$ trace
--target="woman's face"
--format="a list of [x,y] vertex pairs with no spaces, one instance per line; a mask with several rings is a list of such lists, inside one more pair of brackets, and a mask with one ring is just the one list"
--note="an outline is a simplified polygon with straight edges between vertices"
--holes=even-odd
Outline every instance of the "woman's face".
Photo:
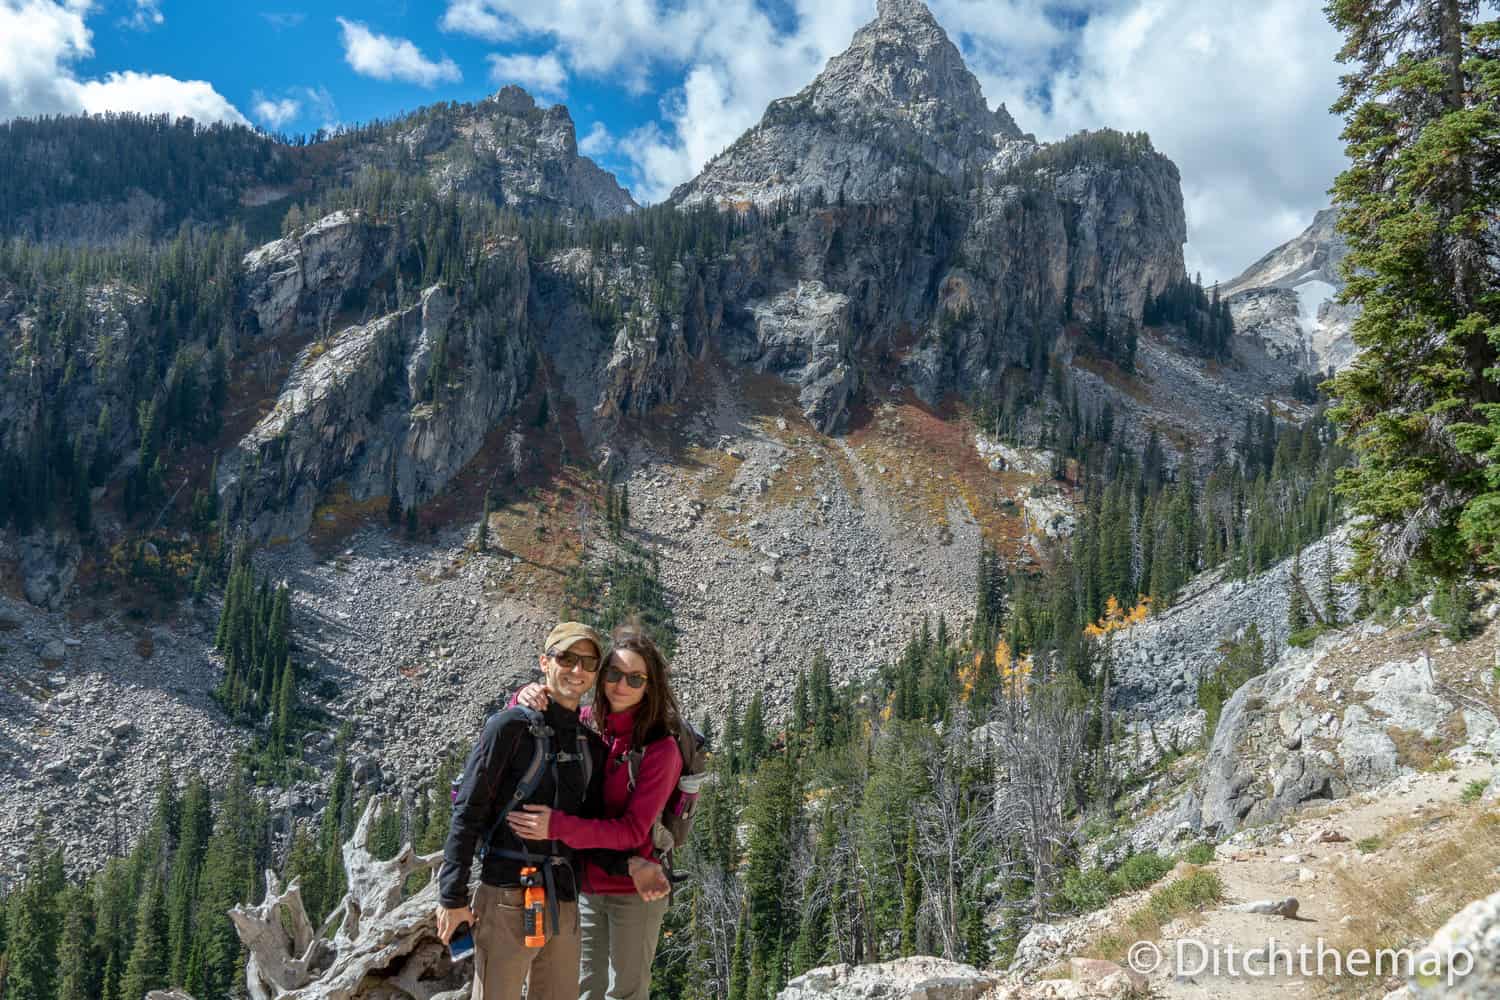
[[614,650],[605,666],[605,689],[611,713],[629,710],[641,702],[645,695],[647,685],[643,684],[639,687],[632,687],[629,680],[633,677],[647,678],[648,674],[647,666],[642,656],[633,650]]

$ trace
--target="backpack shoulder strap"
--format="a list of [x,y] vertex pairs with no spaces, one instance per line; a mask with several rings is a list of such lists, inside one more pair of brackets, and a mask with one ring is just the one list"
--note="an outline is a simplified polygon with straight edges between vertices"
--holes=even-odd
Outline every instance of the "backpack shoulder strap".
[[592,779],[593,759],[594,755],[588,741],[588,734],[580,729],[576,738],[576,747],[580,758],[583,775],[585,790],[590,786]]
[[545,768],[552,755],[551,750],[552,729],[545,722],[540,712],[525,706],[517,705],[500,712],[504,726],[514,721],[524,722],[528,727],[533,738],[533,753],[526,769],[518,781],[510,798],[503,804],[485,836],[483,843],[487,850],[495,834],[510,812],[532,795],[540,782]]
[[638,782],[640,765],[645,753],[644,749],[638,748],[621,755],[627,768],[628,782],[628,791],[633,794]]

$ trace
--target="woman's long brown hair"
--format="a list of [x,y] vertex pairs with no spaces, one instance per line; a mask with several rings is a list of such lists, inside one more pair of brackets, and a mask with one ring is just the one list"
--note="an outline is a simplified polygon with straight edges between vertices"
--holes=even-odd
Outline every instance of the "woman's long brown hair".
[[644,695],[636,710],[633,729],[633,745],[638,749],[664,737],[674,735],[679,724],[680,710],[668,684],[668,666],[664,657],[654,642],[642,632],[617,632],[613,635],[610,656],[601,667],[597,678],[591,724],[602,735],[606,729],[606,712],[600,712],[600,707],[609,708],[606,675],[615,653],[622,650],[634,651],[645,662],[647,680]]

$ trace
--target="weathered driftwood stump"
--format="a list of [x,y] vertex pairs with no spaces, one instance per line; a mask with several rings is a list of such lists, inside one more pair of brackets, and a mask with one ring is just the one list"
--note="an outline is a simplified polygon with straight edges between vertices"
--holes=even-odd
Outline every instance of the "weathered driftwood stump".
[[[267,895],[259,906],[237,906],[229,913],[242,942],[250,952],[246,983],[253,1000],[432,1000],[466,996],[472,963],[453,964],[437,934],[433,915],[437,902],[437,887],[434,881],[403,903],[402,886],[413,872],[433,869],[441,860],[441,853],[419,857],[408,843],[391,861],[376,860],[369,851],[370,830],[384,800],[377,796],[369,803],[343,853],[349,890],[316,934],[307,918],[296,879],[283,891],[275,874],[267,871]],[[337,929],[330,941],[326,933],[336,925]]]

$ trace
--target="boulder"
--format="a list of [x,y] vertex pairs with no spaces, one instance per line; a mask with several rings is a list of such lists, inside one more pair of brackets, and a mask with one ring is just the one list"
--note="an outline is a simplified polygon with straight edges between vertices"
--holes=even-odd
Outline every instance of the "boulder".
[[776,1000],[868,1000],[878,997],[882,1000],[977,1000],[996,986],[995,979],[971,966],[941,958],[918,956],[878,964],[854,966],[843,963],[814,969],[791,980]]
[[378,761],[370,757],[361,757],[354,762],[351,773],[353,781],[356,786],[362,786],[373,783],[379,783],[381,776],[381,769]]
[[1454,916],[1437,931],[1425,948],[1414,956],[1414,973],[1406,987],[1412,1000],[1478,1000],[1500,996],[1500,891],[1470,904]]
[[47,642],[40,652],[39,657],[43,664],[49,667],[55,667],[61,664],[66,658],[66,648],[60,640],[54,639]]
[[58,611],[67,592],[74,582],[82,552],[79,542],[71,534],[38,530],[20,540],[18,547],[24,596],[32,605]]
[[1093,994],[1120,995],[1120,982],[1124,981],[1124,994],[1132,992],[1143,994],[1150,988],[1147,977],[1136,971],[1107,960],[1072,957],[1070,961],[1070,974],[1073,981],[1082,985]]

